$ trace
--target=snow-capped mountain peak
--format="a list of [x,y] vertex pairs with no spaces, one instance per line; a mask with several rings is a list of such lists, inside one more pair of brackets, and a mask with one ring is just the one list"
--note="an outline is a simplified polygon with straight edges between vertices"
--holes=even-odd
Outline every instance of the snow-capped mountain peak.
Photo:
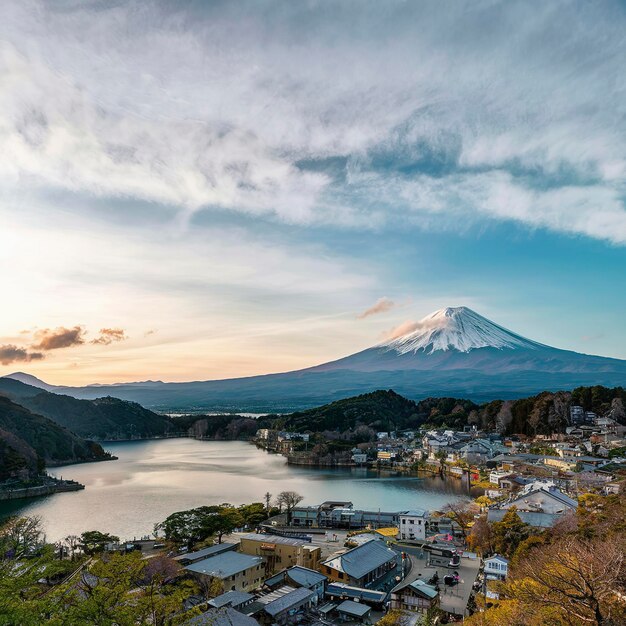
[[425,317],[417,323],[411,325],[406,332],[383,343],[381,347],[403,354],[421,351],[428,354],[438,351],[449,351],[468,352],[474,349],[483,348],[512,349],[537,349],[544,346],[514,333],[498,325],[468,308],[461,306],[441,309]]

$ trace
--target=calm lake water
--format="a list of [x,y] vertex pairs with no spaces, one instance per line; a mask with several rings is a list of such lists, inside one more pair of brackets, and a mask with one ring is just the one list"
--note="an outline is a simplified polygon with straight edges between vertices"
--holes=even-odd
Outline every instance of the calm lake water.
[[434,477],[420,478],[392,475],[359,468],[325,469],[288,466],[284,457],[267,453],[246,442],[211,442],[188,439],[107,443],[103,446],[120,458],[116,461],[66,466],[51,469],[55,476],[74,479],[86,485],[85,491],[57,494],[42,498],[0,503],[0,516],[14,513],[43,516],[49,541],[54,541],[68,535],[94,529],[109,532],[127,539],[151,533],[155,523],[163,520],[172,512],[200,506],[228,502],[236,505],[261,500],[267,491],[275,495],[284,490],[294,490],[304,496],[303,504],[316,504],[333,499],[352,501],[357,508],[392,511],[415,508],[435,509],[463,497],[459,481]]

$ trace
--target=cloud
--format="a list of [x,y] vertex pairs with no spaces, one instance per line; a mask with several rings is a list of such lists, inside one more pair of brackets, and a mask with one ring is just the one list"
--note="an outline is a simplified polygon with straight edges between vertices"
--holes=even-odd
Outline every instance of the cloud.
[[426,318],[420,321],[407,320],[396,326],[381,334],[381,339],[385,341],[396,339],[405,335],[420,331],[423,332],[436,328],[440,328],[442,323],[441,319],[433,320]]
[[372,306],[368,308],[357,316],[357,319],[364,319],[371,316],[386,312],[392,309],[396,305],[393,301],[387,297],[382,297],[377,300]]
[[17,362],[29,362],[35,360],[40,360],[44,358],[43,353],[33,352],[29,352],[25,349],[11,344],[6,344],[4,345],[0,345],[0,363],[3,365],[8,365]]
[[416,227],[460,227],[468,221],[505,221],[624,244],[626,240],[624,193],[626,171],[623,58],[626,54],[625,17],[618,4],[588,5],[564,2],[536,4],[466,0],[451,8],[440,3],[358,3],[358,20],[353,3],[335,3],[331,9],[318,3],[194,3],[181,10],[168,3],[141,3],[130,0],[105,5],[22,0],[5,3],[0,31],[0,86],[4,86],[0,112],[0,180],[99,196],[147,200],[175,208],[187,217],[196,211],[233,212],[295,224],[329,224],[337,227],[372,228],[400,221]]
[[127,336],[124,330],[120,328],[102,328],[98,337],[90,341],[90,343],[95,344],[108,345],[112,343],[126,340]]
[[71,347],[74,346],[84,344],[84,329],[80,326],[76,326],[69,328],[60,327],[55,329],[42,329],[35,332],[35,342],[32,346],[33,348],[46,351]]

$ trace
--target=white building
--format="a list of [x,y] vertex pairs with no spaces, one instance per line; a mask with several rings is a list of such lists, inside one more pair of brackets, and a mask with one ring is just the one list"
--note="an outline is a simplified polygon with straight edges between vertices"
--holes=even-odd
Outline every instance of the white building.
[[421,541],[426,539],[427,511],[421,510],[412,510],[399,514],[399,539],[407,541]]
[[484,561],[484,572],[487,579],[496,580],[503,580],[507,577],[509,560],[500,555],[496,554]]

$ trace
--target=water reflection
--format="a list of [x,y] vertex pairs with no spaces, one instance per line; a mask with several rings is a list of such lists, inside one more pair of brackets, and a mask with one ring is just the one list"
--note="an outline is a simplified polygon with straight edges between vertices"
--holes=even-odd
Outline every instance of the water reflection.
[[444,481],[438,477],[418,478],[376,472],[362,468],[322,469],[288,466],[282,456],[268,454],[244,442],[205,442],[188,439],[111,443],[104,446],[119,457],[118,461],[60,467],[54,470],[55,475],[76,479],[88,487],[82,492],[60,494],[36,500],[0,503],[0,515],[11,513],[36,514],[43,516],[50,541],[91,529],[107,531],[128,538],[150,533],[154,525],[175,511],[202,505],[229,502],[236,504],[261,500],[267,491],[275,495],[284,490],[294,490],[304,495],[304,504],[315,504],[329,499],[350,500],[358,507],[376,510],[398,510],[414,508],[439,508],[448,502],[463,496],[459,481]]

